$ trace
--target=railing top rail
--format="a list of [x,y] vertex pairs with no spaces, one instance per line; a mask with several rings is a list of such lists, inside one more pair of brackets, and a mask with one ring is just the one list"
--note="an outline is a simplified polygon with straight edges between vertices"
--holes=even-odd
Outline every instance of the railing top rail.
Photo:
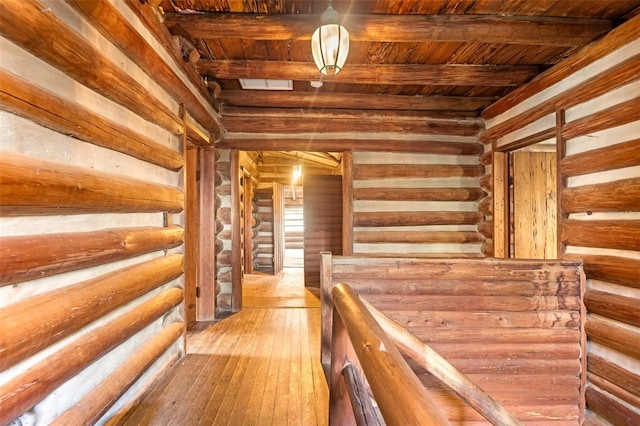
[[343,320],[345,327],[363,370],[386,422],[389,426],[418,424],[426,426],[449,425],[448,420],[440,408],[436,406],[433,399],[406,362],[395,345],[386,335],[380,326],[351,288],[344,284],[338,284],[332,291],[334,308]]

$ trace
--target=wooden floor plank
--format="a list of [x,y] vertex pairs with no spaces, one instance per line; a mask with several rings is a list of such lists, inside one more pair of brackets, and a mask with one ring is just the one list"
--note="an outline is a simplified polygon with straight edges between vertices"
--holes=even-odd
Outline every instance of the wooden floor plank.
[[119,424],[130,425],[252,425],[317,425],[326,426],[328,422],[328,391],[320,363],[320,318],[319,299],[304,288],[302,269],[286,270],[279,275],[247,274],[243,286],[243,310],[221,321],[192,324],[187,336],[187,355],[135,406],[126,413],[118,413]]

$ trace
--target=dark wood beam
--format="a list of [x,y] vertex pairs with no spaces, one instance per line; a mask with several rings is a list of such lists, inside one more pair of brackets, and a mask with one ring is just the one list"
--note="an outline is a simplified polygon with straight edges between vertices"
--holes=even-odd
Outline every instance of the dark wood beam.
[[307,81],[320,80],[328,82],[359,84],[470,86],[503,87],[518,86],[537,75],[541,69],[537,66],[520,65],[423,65],[353,64],[348,62],[337,76],[323,76],[318,70],[315,64],[310,62],[228,60],[201,60],[196,64],[200,73],[222,79],[256,78],[263,79],[281,79]]
[[297,119],[321,119],[325,120],[342,119],[377,120],[411,121],[422,123],[442,124],[453,123],[460,127],[472,127],[478,131],[483,127],[483,122],[476,117],[462,117],[456,112],[429,111],[385,110],[378,109],[371,111],[344,109],[328,109],[324,110],[316,109],[290,108],[274,108],[240,107],[226,106],[223,110],[223,119],[230,117],[243,117]]
[[472,112],[473,116],[494,102],[498,98],[486,97],[478,97],[414,96],[384,95],[348,93],[321,93],[311,92],[240,90],[223,90],[218,97],[223,103],[223,109],[226,105],[252,107],[324,108],[329,109],[336,108],[374,110],[406,110],[423,111],[436,110],[443,111]]
[[245,139],[224,139],[215,146],[221,149],[234,149],[250,151],[260,150],[265,151],[331,151],[335,152],[348,151],[372,151],[405,152],[462,155],[480,155],[483,151],[483,146],[477,143],[454,142],[430,140],[404,140],[382,139],[378,140],[366,139],[346,139],[324,138],[314,139],[290,138],[267,138],[258,136]]
[[421,134],[467,136],[476,136],[480,130],[478,126],[461,125],[455,120],[439,120],[395,118],[363,117],[333,117],[328,115],[324,117],[309,117],[299,114],[292,114],[284,116],[238,116],[222,117],[222,123],[227,132],[236,133],[250,132],[255,133],[284,133],[288,134],[303,133],[324,133],[347,132],[374,133]]
[[[419,42],[424,41],[498,43],[559,46],[579,46],[589,42],[612,29],[612,22],[608,20],[553,17],[467,15],[370,15],[344,15],[344,23],[354,41],[401,42]],[[192,15],[169,13],[164,16],[168,27],[178,26],[195,38],[237,38],[257,40],[309,40],[312,34],[320,23],[320,15],[272,15],[213,13]]]

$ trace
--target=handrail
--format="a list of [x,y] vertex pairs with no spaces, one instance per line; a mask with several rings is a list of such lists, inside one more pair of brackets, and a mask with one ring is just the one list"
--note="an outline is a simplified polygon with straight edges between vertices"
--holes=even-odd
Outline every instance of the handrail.
[[386,423],[391,426],[422,425],[426,426],[449,425],[448,420],[442,410],[435,404],[433,399],[406,362],[393,342],[386,335],[380,326],[352,289],[347,284],[337,284],[332,291],[332,298],[335,311],[343,320],[343,324]]
[[430,373],[454,391],[463,400],[494,425],[509,426],[523,425],[517,418],[498,403],[480,387],[458,370],[439,354],[403,327],[381,312],[361,297],[360,300],[395,344]]

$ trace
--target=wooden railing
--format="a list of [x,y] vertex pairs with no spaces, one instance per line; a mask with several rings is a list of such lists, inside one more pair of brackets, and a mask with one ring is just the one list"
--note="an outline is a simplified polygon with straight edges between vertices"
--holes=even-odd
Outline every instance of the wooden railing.
[[347,285],[339,284],[332,291],[334,311],[332,353],[330,379],[330,424],[337,425],[353,424],[354,415],[350,404],[341,397],[346,391],[342,372],[345,366],[352,364],[362,369],[386,423],[390,425],[449,425],[445,415],[434,403],[428,392],[404,360],[401,354],[357,296]]
[[[449,421],[401,355],[396,345],[423,367],[455,392],[470,406],[495,425],[522,425],[520,421],[500,405],[489,395],[437,353],[406,330],[362,299],[347,284],[337,284],[332,291],[334,312],[332,338],[331,369],[329,376],[330,390],[330,423],[336,425],[356,424],[361,425],[377,424],[374,411],[363,390],[367,388],[358,370],[362,370],[387,425],[448,425]],[[348,401],[344,398],[345,392],[350,396]]]

